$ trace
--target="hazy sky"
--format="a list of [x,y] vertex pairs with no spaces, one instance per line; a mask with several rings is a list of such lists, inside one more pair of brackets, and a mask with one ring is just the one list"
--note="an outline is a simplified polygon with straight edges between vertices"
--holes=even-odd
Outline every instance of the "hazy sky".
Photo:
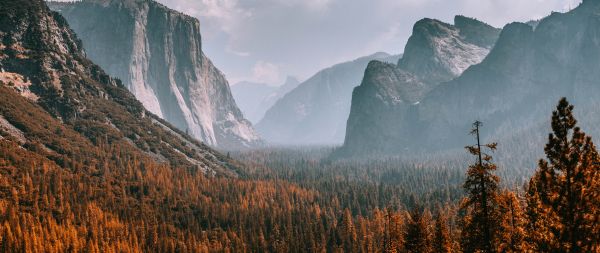
[[575,7],[582,0],[157,0],[167,6],[200,19],[203,38],[203,50],[224,73],[232,84],[243,80],[276,84],[282,83],[287,75],[294,75],[303,80],[322,68],[344,61],[382,51],[395,54],[402,52],[415,22],[424,17],[434,18],[452,23],[454,15],[460,14],[478,19],[500,28],[511,21],[525,21],[542,18],[554,11],[562,12]]

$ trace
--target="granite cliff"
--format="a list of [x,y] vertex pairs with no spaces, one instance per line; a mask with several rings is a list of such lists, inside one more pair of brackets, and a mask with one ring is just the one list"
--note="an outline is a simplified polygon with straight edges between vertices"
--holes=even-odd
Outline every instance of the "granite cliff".
[[199,20],[172,10],[152,0],[85,0],[80,2],[66,3],[50,2],[49,6],[63,15],[83,43],[87,56],[111,75],[122,80],[125,85],[148,110],[198,139],[212,146],[228,149],[234,149],[254,146],[261,143],[250,122],[245,119],[235,103],[226,78],[203,53],[202,48]]

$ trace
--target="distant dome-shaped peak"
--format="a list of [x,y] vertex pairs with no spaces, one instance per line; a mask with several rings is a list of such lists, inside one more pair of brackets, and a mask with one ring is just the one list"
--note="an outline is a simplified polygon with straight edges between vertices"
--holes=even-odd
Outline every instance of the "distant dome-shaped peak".
[[456,15],[454,19],[454,24],[457,28],[462,29],[463,29],[467,28],[471,26],[484,27],[490,29],[497,29],[492,26],[486,23],[475,18],[468,17],[461,15]]

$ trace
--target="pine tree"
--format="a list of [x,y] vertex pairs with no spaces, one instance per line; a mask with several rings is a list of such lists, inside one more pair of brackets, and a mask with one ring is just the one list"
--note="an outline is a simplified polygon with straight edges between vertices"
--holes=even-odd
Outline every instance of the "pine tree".
[[528,251],[535,252],[551,252],[551,248],[559,248],[556,244],[557,242],[551,229],[551,225],[559,222],[552,219],[556,217],[550,214],[550,209],[546,206],[542,204],[541,198],[535,185],[534,182],[539,182],[540,180],[535,178],[540,175],[536,175],[531,181],[533,181],[529,184],[526,201],[526,212],[525,214],[527,218],[526,231],[526,247]]
[[450,234],[447,222],[448,222],[446,217],[441,211],[436,215],[435,224],[435,230],[433,236],[433,252],[438,253],[447,253],[452,252],[452,243]]
[[343,213],[341,223],[338,229],[338,234],[341,240],[341,245],[346,252],[351,252],[355,251],[355,243],[357,239],[357,235],[355,227],[352,219],[352,215],[349,209],[346,208]]
[[426,216],[421,207],[416,206],[410,213],[407,225],[404,243],[405,251],[411,253],[426,253],[431,252],[431,247],[429,226],[429,222]]
[[394,253],[401,252],[402,239],[402,227],[403,225],[400,214],[395,214],[389,207],[386,211],[387,215],[387,227],[386,231],[387,231],[385,243],[385,252]]
[[[528,208],[529,224],[529,231],[535,234],[528,237],[533,240],[533,248],[539,250],[543,249],[554,252],[595,252],[600,250],[600,242],[597,238],[600,225],[598,221],[599,214],[598,171],[600,167],[600,157],[591,138],[587,136],[576,126],[577,122],[573,115],[573,107],[564,97],[559,103],[552,116],[552,130],[545,148],[547,160],[540,160],[538,169],[530,182],[528,192],[528,204],[533,206]],[[551,237],[536,238],[537,233],[531,230],[541,230],[551,232]]]
[[492,156],[484,152],[481,148],[486,148],[493,152],[496,148],[497,144],[493,143],[482,145],[480,141],[480,132],[481,122],[476,121],[471,132],[476,137],[477,145],[465,147],[469,153],[477,157],[477,162],[469,167],[466,181],[463,186],[468,195],[463,201],[461,205],[461,211],[464,215],[462,223],[462,229],[461,244],[464,252],[495,252],[495,246],[494,244],[498,222],[497,212],[498,208],[498,190],[499,178],[493,174],[497,167],[492,161]]
[[499,212],[502,216],[501,222],[499,228],[497,242],[498,248],[500,252],[523,252],[525,248],[525,225],[526,221],[521,206],[520,200],[514,192],[508,191],[503,191],[499,197]]

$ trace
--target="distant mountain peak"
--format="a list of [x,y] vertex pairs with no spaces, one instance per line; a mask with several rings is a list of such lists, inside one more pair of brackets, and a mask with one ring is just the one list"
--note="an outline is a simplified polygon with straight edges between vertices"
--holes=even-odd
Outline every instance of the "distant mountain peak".
[[436,19],[427,18],[423,18],[415,23],[413,27],[413,36],[418,35],[436,37],[447,36],[453,29],[452,25],[446,23]]
[[466,17],[461,15],[456,15],[454,21],[454,26],[459,29],[459,34],[468,42],[477,45],[481,47],[489,48],[493,47],[494,44],[498,38],[501,29],[496,28],[486,23],[473,18]]
[[[340,155],[351,154],[368,153],[374,150],[382,150],[393,149],[398,145],[410,141],[409,127],[405,128],[401,127],[410,124],[415,110],[432,90],[453,79],[458,77],[472,66],[482,62],[488,55],[499,35],[500,30],[475,19],[457,15],[454,26],[435,19],[426,18],[419,20],[413,27],[413,32],[406,45],[403,57],[399,60],[397,65],[374,61],[369,64],[366,70],[361,85],[355,88],[352,97],[352,108],[347,123],[347,130],[344,146],[339,150]],[[391,143],[388,139],[395,139]]]
[[420,20],[414,25],[413,33],[406,44],[403,57],[399,60],[398,65],[405,70],[422,77],[429,79],[428,83],[435,83],[448,80],[459,75],[471,65],[481,62],[497,39],[501,30],[492,27],[482,22],[461,16],[457,16],[455,21],[459,26],[451,25],[438,20],[426,18]]
[[325,144],[338,144],[342,142],[345,134],[345,125],[350,109],[350,104],[353,88],[360,84],[367,65],[373,60],[379,60],[387,62],[396,62],[399,56],[391,56],[386,53],[379,52],[363,57],[331,66],[318,72],[300,84],[284,96],[280,97],[266,113],[264,117],[256,126],[258,130],[266,140],[273,144],[296,145]]
[[456,15],[454,18],[454,24],[457,28],[462,29],[470,25],[486,26],[489,28],[495,28],[485,22],[479,20],[475,18],[465,16],[461,15]]
[[289,74],[286,78],[285,82],[281,85],[283,86],[292,85],[294,86],[300,83],[300,82],[297,77],[293,76],[289,76]]

